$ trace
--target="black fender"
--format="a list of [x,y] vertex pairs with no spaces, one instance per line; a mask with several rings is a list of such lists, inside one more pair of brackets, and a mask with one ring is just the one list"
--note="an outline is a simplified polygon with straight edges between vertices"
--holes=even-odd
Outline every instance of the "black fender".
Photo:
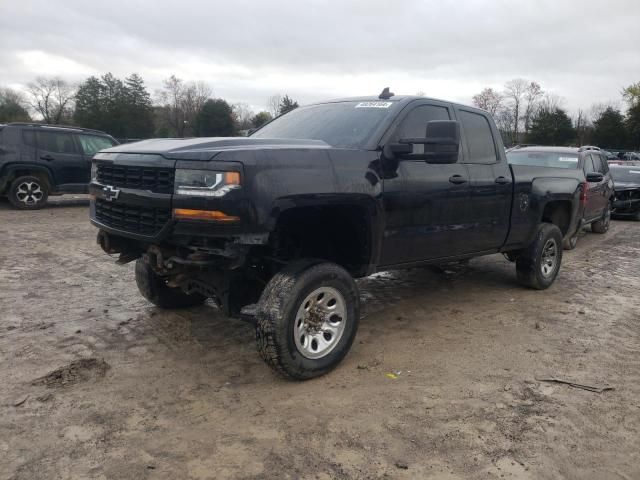
[[52,191],[55,190],[56,185],[55,178],[52,171],[48,167],[34,163],[24,162],[19,163],[13,163],[5,165],[0,173],[0,192],[4,192],[8,187],[10,183],[14,178],[16,172],[27,172],[30,174],[37,174],[44,175]]
[[583,186],[581,182],[576,178],[564,178],[552,177],[550,178],[537,178],[533,180],[531,194],[534,201],[533,203],[536,207],[535,211],[537,222],[532,226],[532,230],[528,241],[533,241],[538,224],[544,221],[545,212],[548,206],[558,202],[562,202],[569,205],[570,216],[567,227],[563,233],[566,237],[574,234],[580,225],[582,214],[582,207],[580,199]]
[[544,177],[528,176],[530,169],[519,167],[515,172],[515,181],[512,205],[511,226],[509,236],[501,251],[508,251],[526,247],[533,241],[539,224],[543,222],[547,207],[556,202],[562,202],[568,204],[570,215],[567,228],[563,232],[565,236],[575,233],[580,226],[583,212],[583,207],[580,200],[582,189],[582,182],[577,178],[569,176],[563,177]]
[[274,199],[269,216],[264,225],[270,235],[275,231],[279,221],[286,214],[296,209],[317,207],[318,208],[343,208],[355,207],[362,210],[365,222],[367,243],[370,247],[367,256],[367,266],[365,276],[374,273],[380,254],[382,237],[384,230],[384,215],[382,204],[373,197],[366,194],[342,193],[333,193],[329,194],[293,195]]

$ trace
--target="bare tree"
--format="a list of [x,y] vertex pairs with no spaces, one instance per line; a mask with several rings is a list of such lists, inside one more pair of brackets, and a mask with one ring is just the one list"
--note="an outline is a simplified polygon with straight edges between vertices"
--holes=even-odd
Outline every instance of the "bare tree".
[[187,134],[194,134],[196,119],[204,104],[213,94],[211,87],[206,82],[191,82],[187,83],[174,75],[172,75],[163,82],[163,89],[157,92],[158,101],[162,106],[162,110],[165,114],[165,120],[169,125],[176,136],[183,137]]
[[157,92],[158,101],[163,107],[162,111],[165,115],[165,120],[173,130],[173,134],[180,137],[184,136],[184,113],[181,107],[184,89],[184,84],[183,80],[178,78],[174,75],[163,81],[163,89]]
[[500,93],[489,87],[484,89],[478,94],[473,96],[472,100],[474,105],[489,112],[493,116],[495,117],[502,105],[503,97]]
[[529,133],[532,117],[536,111],[537,105],[544,93],[540,85],[536,82],[532,81],[527,86],[524,94],[525,108],[523,119],[524,119],[524,127],[525,133]]
[[539,102],[538,106],[538,110],[543,110],[551,112],[555,111],[557,109],[562,109],[564,104],[564,99],[560,96],[556,94],[550,93],[546,93],[543,97]]
[[29,83],[27,87],[28,103],[35,112],[42,117],[45,123],[54,124],[58,124],[62,122],[65,117],[69,117],[75,93],[75,88],[59,77],[39,77],[33,82]]
[[495,115],[494,114],[494,119],[501,134],[503,139],[503,142],[508,145],[514,144],[511,129],[513,126],[513,114],[511,109],[502,107],[503,108],[498,109]]
[[619,105],[615,102],[609,101],[611,102],[600,102],[592,104],[589,110],[589,119],[593,122],[601,117],[601,116],[607,109],[620,110]]
[[587,137],[591,128],[591,125],[587,117],[587,113],[583,109],[579,109],[576,116],[574,118],[574,126],[576,131],[576,135],[577,145],[580,146],[584,145],[588,143]]
[[515,144],[519,142],[519,131],[521,117],[523,108],[524,96],[529,84],[526,80],[520,78],[508,81],[505,85],[504,92],[504,96],[509,105],[507,105],[511,112],[512,124],[511,133],[512,131],[512,140]]
[[280,106],[282,99],[281,94],[277,94],[268,98],[267,102],[266,109],[272,116],[274,118],[278,116],[280,112]]
[[180,104],[186,124],[183,122],[185,129],[189,130],[191,134],[194,134],[194,130],[198,113],[201,111],[204,104],[208,99],[212,97],[213,92],[210,86],[203,81],[187,83],[182,92],[182,96]]
[[235,118],[238,125],[239,129],[244,130],[254,127],[251,121],[255,114],[247,103],[235,103],[232,107]]

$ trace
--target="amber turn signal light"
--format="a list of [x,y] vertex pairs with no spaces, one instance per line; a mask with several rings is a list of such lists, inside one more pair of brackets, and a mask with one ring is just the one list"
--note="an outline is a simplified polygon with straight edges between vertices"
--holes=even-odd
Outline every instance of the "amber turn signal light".
[[[229,223],[240,221],[240,218],[236,216],[230,216],[221,211],[200,210],[176,208],[178,209],[173,209],[173,214],[174,218],[182,219],[215,221]],[[239,180],[239,174],[238,176],[238,182]]]
[[228,185],[240,185],[240,176],[239,172],[226,172],[225,175],[225,184]]

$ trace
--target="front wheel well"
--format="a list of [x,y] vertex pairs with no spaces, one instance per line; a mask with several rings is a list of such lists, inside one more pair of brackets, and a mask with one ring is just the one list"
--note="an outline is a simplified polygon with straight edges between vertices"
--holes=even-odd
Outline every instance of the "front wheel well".
[[367,209],[357,205],[331,205],[329,206],[309,206],[292,208],[282,213],[278,219],[275,229],[270,238],[270,243],[277,258],[288,261],[300,258],[319,258],[335,263],[343,267],[353,276],[360,277],[367,274],[371,256],[371,226]]
[[10,169],[3,174],[4,178],[4,193],[6,193],[15,179],[25,176],[30,176],[38,178],[45,183],[50,190],[53,184],[53,182],[49,173],[41,168],[31,168],[27,165],[22,167],[14,168]]

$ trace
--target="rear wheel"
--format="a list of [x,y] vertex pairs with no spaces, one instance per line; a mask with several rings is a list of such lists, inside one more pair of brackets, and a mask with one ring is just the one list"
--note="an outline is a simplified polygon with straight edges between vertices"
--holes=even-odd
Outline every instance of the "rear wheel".
[[280,374],[298,380],[305,380],[325,374],[339,364],[349,351],[356,334],[359,318],[359,297],[357,287],[351,276],[341,267],[334,264],[303,260],[292,264],[273,277],[265,289],[260,300],[257,317],[256,336],[258,351],[267,364]]
[[10,186],[8,198],[12,205],[18,209],[29,210],[33,210],[41,208],[45,205],[49,194],[48,184],[38,177],[30,176],[22,176],[14,180]]
[[545,223],[539,226],[535,239],[518,257],[516,263],[516,268],[518,281],[523,285],[532,288],[541,290],[549,287],[554,281],[559,271],[562,259],[562,234],[560,230],[556,225]]
[[165,309],[183,308],[200,305],[206,300],[206,297],[198,293],[188,294],[176,287],[169,287],[164,278],[156,274],[146,262],[142,259],[137,259],[135,267],[135,276],[137,285],[141,295],[158,307]]
[[601,219],[591,224],[592,232],[596,233],[603,234],[607,232],[609,228],[611,219],[611,209],[609,204],[608,204],[604,213]]

